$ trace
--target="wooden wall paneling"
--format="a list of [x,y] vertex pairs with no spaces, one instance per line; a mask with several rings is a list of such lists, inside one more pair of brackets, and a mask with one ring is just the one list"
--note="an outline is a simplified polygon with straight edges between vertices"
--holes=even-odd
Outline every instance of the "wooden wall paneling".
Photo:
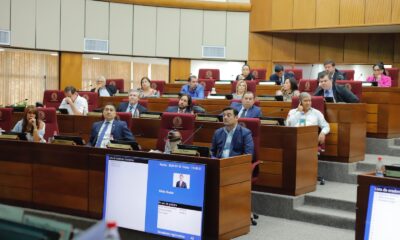
[[293,0],[272,0],[272,5],[271,24],[271,28],[274,29],[291,29],[293,26]]
[[320,62],[322,62],[328,59],[331,59],[338,63],[343,62],[343,55],[344,39],[344,35],[342,34],[321,34],[320,37]]
[[392,12],[392,0],[365,0],[365,24],[369,25],[374,24],[386,24],[391,22],[392,18],[392,14],[399,15],[399,12]]
[[394,51],[394,62],[399,63],[400,63],[400,33],[396,33],[398,34],[395,34],[395,39],[394,44],[395,42]]
[[368,34],[347,34],[345,35],[344,46],[344,62],[349,63],[363,63],[367,61],[368,57],[368,49],[369,39]]
[[340,0],[316,0],[316,27],[322,27],[337,26],[339,25],[340,7]]
[[191,60],[189,59],[178,59],[172,58],[170,62],[170,82],[174,83],[176,79],[187,79],[191,73],[190,71],[191,69]]
[[287,33],[275,33],[277,34],[273,34],[273,40],[272,45],[273,43],[272,54],[272,61],[275,62],[293,62],[295,59],[295,46],[296,36],[295,34]]
[[271,30],[272,5],[272,0],[251,0],[251,5],[252,5],[251,9],[250,18],[250,32],[259,31]]
[[70,85],[74,86],[78,90],[82,88],[82,54],[78,53],[70,53],[62,52],[60,58],[60,89],[64,90],[63,89],[67,86],[71,86]]
[[365,14],[365,0],[340,0],[340,25],[343,26],[348,26],[359,25],[364,24]]
[[369,62],[374,63],[379,62],[377,61],[382,61],[385,63],[392,63],[394,58],[394,34],[372,34],[370,35],[369,36]]
[[295,47],[296,53],[295,58],[296,62],[313,63],[319,62],[319,53],[320,49],[319,44],[319,34],[297,34],[296,39],[296,49]]
[[293,28],[297,29],[300,28],[300,29],[305,28],[313,28],[315,27],[316,17],[316,1],[314,0],[294,0],[293,15]]
[[248,59],[252,61],[257,60],[271,60],[272,50],[272,34],[258,33],[249,33],[249,54]]
[[392,7],[391,12],[392,17],[391,22],[394,23],[400,23],[400,0],[392,0]]

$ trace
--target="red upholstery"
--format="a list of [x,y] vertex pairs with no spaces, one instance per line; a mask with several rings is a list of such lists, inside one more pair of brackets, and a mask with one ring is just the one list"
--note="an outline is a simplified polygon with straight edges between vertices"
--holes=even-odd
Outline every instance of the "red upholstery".
[[345,80],[354,80],[354,76],[355,72],[354,70],[341,70],[339,71],[345,74]]
[[399,68],[388,68],[386,69],[388,76],[390,76],[392,80],[392,85],[390,86],[394,87],[398,87],[399,77],[400,73],[399,75]]
[[[247,85],[247,91],[250,91],[254,93],[255,95],[256,93],[256,89],[257,81],[246,81]],[[238,81],[232,81],[231,87],[231,91],[232,93],[236,93],[236,88]]]
[[344,85],[350,90],[361,100],[362,92],[362,83],[361,81],[345,80],[338,80],[337,79],[336,84],[340,85]]
[[[322,113],[325,114],[325,106],[324,97],[320,96],[312,96],[312,107],[318,110]],[[299,98],[297,97],[293,97],[292,100],[292,109],[297,108],[299,104]]]
[[292,68],[294,69],[287,69],[283,70],[286,72],[284,73],[292,72],[294,75],[296,80],[297,79],[302,79],[303,77],[303,69],[296,69]]
[[198,79],[209,79],[220,80],[220,70],[218,69],[199,69]]
[[256,118],[240,118],[239,120],[239,124],[248,129],[252,132],[252,136],[254,144],[254,154],[255,158],[252,160],[258,160],[259,155],[259,151],[260,133],[260,128],[261,122],[260,124],[260,119]]
[[82,97],[86,99],[88,103],[88,108],[89,112],[91,112],[95,109],[98,108],[98,94],[94,92],[82,91],[78,91],[78,94]]
[[65,96],[63,91],[57,90],[45,90],[44,95],[43,101],[43,105],[47,107],[53,107],[57,109],[61,103]]
[[165,89],[166,82],[163,80],[151,80],[151,88],[152,88],[159,91],[161,96],[164,93]]
[[[199,83],[202,85],[203,85],[205,92],[210,92],[214,86],[215,84],[215,80],[213,79],[199,79]],[[207,94],[204,95],[207,96]]]
[[148,108],[148,99],[139,99],[138,103],[143,106],[143,107]]
[[11,108],[0,108],[0,128],[5,131],[11,131],[12,127],[12,115],[13,109]]
[[[177,106],[179,102],[179,99],[177,98],[169,98],[168,105],[169,106]],[[193,106],[196,105],[196,100],[194,99],[192,99],[192,104]]]
[[59,133],[57,118],[56,113],[56,109],[47,107],[48,108],[38,108],[39,118],[40,119],[46,124],[45,127],[45,132],[44,139],[46,140],[54,135],[54,132]]
[[318,87],[318,81],[316,80],[311,80],[301,79],[299,83],[299,91],[302,92],[307,92],[311,94],[313,94]]
[[157,149],[164,152],[165,140],[167,135],[170,130],[175,129],[181,133],[182,137],[182,141],[188,144],[192,144],[193,139],[188,139],[193,133],[194,129],[195,115],[191,114],[186,114],[174,113],[164,112],[161,119],[161,124],[157,144]]
[[124,92],[124,79],[107,79],[106,82],[107,85],[112,85],[116,87],[119,92]]
[[258,80],[266,80],[266,69],[260,68],[254,68],[256,69],[251,69],[250,71],[255,79]]
[[[243,101],[240,99],[232,99],[231,102],[231,104],[235,102],[241,103]],[[260,101],[259,100],[255,100],[254,105],[256,106],[260,106]]]
[[131,129],[132,125],[132,114],[129,112],[117,112],[117,115],[121,121],[125,121],[127,123],[128,129]]

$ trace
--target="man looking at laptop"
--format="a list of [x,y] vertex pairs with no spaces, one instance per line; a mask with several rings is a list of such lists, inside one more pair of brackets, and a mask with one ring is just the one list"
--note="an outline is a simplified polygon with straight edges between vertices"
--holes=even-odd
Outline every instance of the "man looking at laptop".
[[338,85],[329,77],[329,73],[325,72],[321,72],[319,76],[319,86],[316,90],[314,94],[314,96],[322,96],[326,99],[328,98],[333,99],[333,102],[357,103],[359,102],[359,98],[355,95],[343,85]]

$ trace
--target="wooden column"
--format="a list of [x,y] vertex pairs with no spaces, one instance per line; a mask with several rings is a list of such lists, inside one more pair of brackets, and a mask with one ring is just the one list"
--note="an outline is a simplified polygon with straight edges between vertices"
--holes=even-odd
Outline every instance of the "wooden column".
[[82,60],[83,58],[81,53],[61,53],[60,64],[60,89],[62,90],[67,86],[73,86],[77,89],[80,90],[82,87]]
[[[170,82],[173,83],[174,83],[176,79],[188,79],[189,76],[191,72],[190,73],[191,65],[191,60],[189,59],[178,59],[172,58],[170,62]],[[192,73],[196,75],[198,74],[194,73]]]

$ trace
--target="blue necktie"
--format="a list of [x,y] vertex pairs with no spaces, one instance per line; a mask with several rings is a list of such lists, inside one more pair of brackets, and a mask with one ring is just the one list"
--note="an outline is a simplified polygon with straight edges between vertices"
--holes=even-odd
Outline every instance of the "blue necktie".
[[97,140],[95,147],[100,147],[105,135],[106,131],[108,128],[108,126],[110,122],[105,122],[104,126],[100,134],[100,135]]
[[246,116],[247,109],[243,109],[243,110],[239,118],[245,118]]
[[133,105],[129,105],[129,112],[133,113],[132,112],[133,108]]
[[329,97],[329,90],[325,90],[325,97]]

